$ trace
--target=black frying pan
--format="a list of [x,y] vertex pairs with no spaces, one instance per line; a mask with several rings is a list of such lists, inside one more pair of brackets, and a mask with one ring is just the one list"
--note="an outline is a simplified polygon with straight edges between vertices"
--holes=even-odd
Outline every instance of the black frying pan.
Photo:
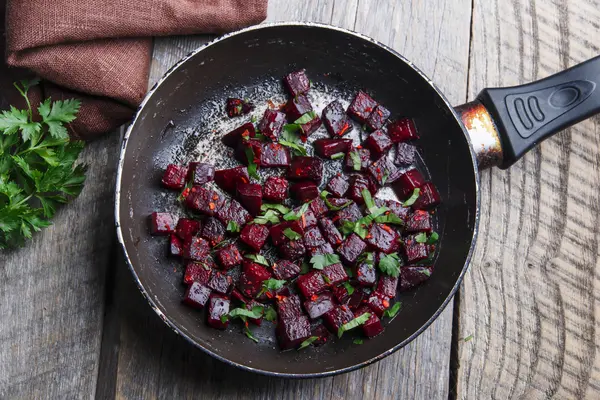
[[[403,347],[426,329],[441,312],[457,290],[471,258],[477,232],[479,209],[479,169],[497,165],[507,168],[528,150],[550,135],[599,111],[600,58],[595,59],[538,82],[513,88],[484,90],[475,102],[454,109],[428,78],[401,55],[367,37],[329,26],[301,23],[285,23],[257,26],[224,36],[193,52],[169,71],[147,95],[124,139],[118,171],[116,202],[118,238],[125,252],[128,264],[141,291],[157,314],[177,333],[216,358],[241,368],[266,374],[293,377],[325,376],[349,371],[372,363]],[[223,156],[219,139],[228,122],[222,119],[224,98],[231,95],[249,97],[260,104],[274,93],[283,96],[279,78],[300,67],[306,69],[323,101],[332,96],[347,98],[363,87],[397,116],[413,116],[421,135],[421,166],[440,190],[443,201],[437,212],[437,229],[441,237],[434,273],[429,281],[415,291],[402,295],[403,308],[381,335],[357,347],[350,338],[334,341],[318,349],[279,352],[270,331],[257,331],[262,343],[254,344],[232,326],[225,333],[207,327],[198,312],[182,305],[182,268],[177,261],[166,257],[165,242],[148,236],[146,220],[151,211],[176,209],[174,195],[166,194],[158,185],[163,168],[170,162],[182,163],[199,158],[209,159],[221,166],[229,165],[229,158]]]

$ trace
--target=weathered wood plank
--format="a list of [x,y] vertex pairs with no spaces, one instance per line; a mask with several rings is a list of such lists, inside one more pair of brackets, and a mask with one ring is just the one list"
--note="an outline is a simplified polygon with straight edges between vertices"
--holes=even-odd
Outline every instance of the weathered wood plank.
[[[458,397],[462,399],[483,398],[600,398],[600,359],[598,355],[598,292],[600,284],[596,271],[598,266],[600,151],[599,141],[600,119],[596,117],[550,139],[507,171],[493,170],[482,173],[482,206],[481,233],[472,267],[465,280],[460,297],[459,337],[474,337],[469,342],[459,341],[457,381]],[[600,1],[540,0],[527,2],[475,0],[469,95],[471,99],[486,86],[513,85],[541,78],[599,54],[598,42],[592,39],[600,36]]]

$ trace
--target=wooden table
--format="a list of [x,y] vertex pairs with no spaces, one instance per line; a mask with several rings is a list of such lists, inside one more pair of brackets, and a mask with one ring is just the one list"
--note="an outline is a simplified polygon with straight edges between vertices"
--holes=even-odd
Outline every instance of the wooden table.
[[[89,145],[84,156],[90,167],[87,186],[75,203],[59,212],[53,227],[40,234],[24,249],[0,256],[0,399],[48,399],[101,398],[151,399],[192,398],[415,399],[600,398],[600,328],[600,274],[595,270],[599,263],[600,188],[600,118],[596,117],[550,139],[506,172],[497,169],[482,172],[482,210],[479,240],[473,262],[457,298],[425,333],[407,347],[379,363],[353,373],[320,380],[284,380],[249,374],[215,361],[173,334],[153,313],[138,293],[115,245],[113,214],[114,179],[120,139],[117,132]],[[432,78],[455,105],[472,98],[484,87],[517,84],[540,78],[600,53],[600,0],[394,0],[270,0],[268,20],[308,20],[334,24],[369,35],[401,52]],[[206,37],[156,38],[150,85],[187,52],[206,41]]]

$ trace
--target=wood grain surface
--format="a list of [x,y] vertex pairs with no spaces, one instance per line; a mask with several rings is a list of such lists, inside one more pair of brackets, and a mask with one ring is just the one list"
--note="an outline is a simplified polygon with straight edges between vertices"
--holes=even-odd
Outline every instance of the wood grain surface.
[[[599,316],[598,240],[599,236],[600,119],[595,117],[561,133],[544,143],[507,171],[496,169],[482,173],[482,215],[479,240],[474,259],[460,294],[459,338],[473,338],[467,341],[458,341],[457,397],[461,399],[510,399],[515,398],[538,399],[554,398],[565,399],[600,399]],[[470,61],[469,96],[474,97],[483,87],[518,84],[544,77],[599,54],[600,2],[568,0],[502,1],[474,0],[472,49]]]

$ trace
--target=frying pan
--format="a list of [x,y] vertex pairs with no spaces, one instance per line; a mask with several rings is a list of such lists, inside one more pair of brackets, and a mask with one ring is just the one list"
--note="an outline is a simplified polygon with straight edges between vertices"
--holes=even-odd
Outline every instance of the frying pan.
[[[335,27],[309,23],[278,23],[253,27],[223,36],[194,51],[167,72],[144,99],[123,141],[118,171],[115,208],[118,238],[136,282],[150,305],[172,330],[217,359],[250,371],[285,377],[321,377],[350,371],[368,365],[400,349],[424,331],[442,311],[457,290],[469,264],[477,235],[479,215],[479,169],[495,166],[507,168],[532,147],[556,132],[598,112],[600,108],[600,58],[596,58],[538,82],[516,87],[483,90],[476,100],[455,109],[429,79],[409,61],[393,50],[365,36]],[[432,278],[413,292],[401,295],[402,310],[381,335],[358,346],[346,337],[316,349],[281,352],[268,332],[257,331],[262,343],[256,344],[238,332],[218,331],[207,327],[200,313],[182,305],[182,267],[174,260],[166,258],[166,242],[149,237],[146,220],[150,212],[175,209],[174,195],[167,194],[157,185],[166,163],[182,163],[201,158],[225,165],[231,160],[220,150],[219,136],[228,126],[223,116],[223,103],[226,96],[250,97],[259,104],[272,96],[282,96],[280,77],[299,68],[306,69],[323,101],[336,97],[346,98],[363,87],[397,116],[413,116],[420,133],[420,166],[439,189],[443,201],[436,213],[440,242]]]

